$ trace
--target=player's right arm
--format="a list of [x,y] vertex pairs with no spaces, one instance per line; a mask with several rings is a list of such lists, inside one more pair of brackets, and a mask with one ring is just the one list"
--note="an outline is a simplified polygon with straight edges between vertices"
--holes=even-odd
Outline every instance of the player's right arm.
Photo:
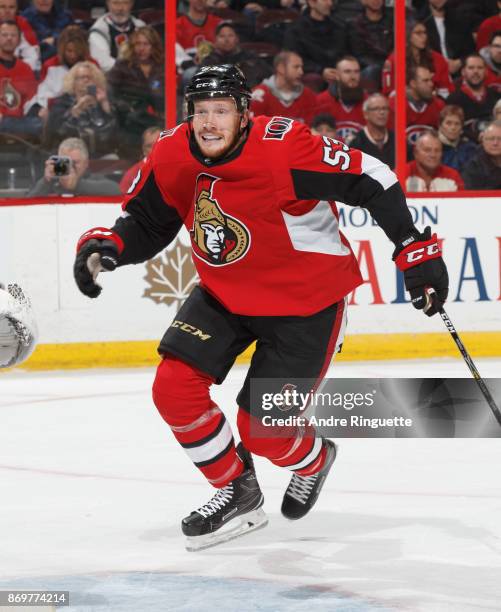
[[167,204],[167,199],[162,192],[154,172],[152,156],[140,168],[129,189],[122,207],[123,213],[111,228],[96,227],[89,230],[80,237],[77,246],[77,254],[74,266],[74,277],[80,291],[89,297],[94,298],[99,296],[102,288],[95,282],[100,271],[111,271],[119,266],[146,261],[162,250],[174,239],[182,225],[182,220],[176,208]]

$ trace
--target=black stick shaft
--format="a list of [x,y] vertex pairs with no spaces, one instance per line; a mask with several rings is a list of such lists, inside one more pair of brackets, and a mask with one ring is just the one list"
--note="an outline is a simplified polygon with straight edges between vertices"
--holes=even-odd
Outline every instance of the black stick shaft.
[[480,389],[500,426],[501,424],[501,412],[488,389],[483,379],[480,375],[471,357],[464,346],[456,330],[449,317],[443,308],[439,308],[439,313],[445,325],[456,344],[462,356]]

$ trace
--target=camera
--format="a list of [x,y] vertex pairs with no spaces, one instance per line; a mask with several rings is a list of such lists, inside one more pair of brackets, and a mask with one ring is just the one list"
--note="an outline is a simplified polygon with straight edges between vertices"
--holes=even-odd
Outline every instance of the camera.
[[67,176],[70,172],[72,161],[69,157],[63,156],[54,155],[49,158],[53,163],[53,167],[55,176]]
[[90,85],[88,86],[87,87],[87,94],[92,96],[95,97],[96,97],[97,92],[97,88],[96,85]]

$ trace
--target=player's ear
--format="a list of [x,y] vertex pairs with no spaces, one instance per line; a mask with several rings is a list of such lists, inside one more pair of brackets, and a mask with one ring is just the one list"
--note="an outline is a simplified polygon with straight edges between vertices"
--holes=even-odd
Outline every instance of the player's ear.
[[243,112],[241,118],[240,127],[241,129],[245,129],[247,126],[249,122],[249,111],[247,110]]

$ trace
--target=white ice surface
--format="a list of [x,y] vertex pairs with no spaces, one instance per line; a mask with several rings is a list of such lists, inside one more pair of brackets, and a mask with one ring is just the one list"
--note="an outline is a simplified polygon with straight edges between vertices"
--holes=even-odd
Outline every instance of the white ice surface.
[[[42,373],[14,372],[0,375],[0,587],[59,588],[71,591],[71,610],[101,612],[184,610],[189,611],[354,611],[384,610],[440,612],[501,611],[501,447],[499,439],[370,439],[341,439],[339,457],[314,511],[303,520],[289,524],[278,512],[289,475],[257,457],[256,466],[271,524],[261,531],[201,553],[186,553],[179,525],[180,519],[214,494],[178,446],[151,402],[152,369]],[[343,377],[449,377],[469,375],[462,361],[438,360],[423,362],[337,364],[328,375]],[[245,370],[235,367],[223,386],[214,388],[214,397],[233,423],[236,397]],[[501,362],[493,360],[477,360],[484,377],[501,377]]]

